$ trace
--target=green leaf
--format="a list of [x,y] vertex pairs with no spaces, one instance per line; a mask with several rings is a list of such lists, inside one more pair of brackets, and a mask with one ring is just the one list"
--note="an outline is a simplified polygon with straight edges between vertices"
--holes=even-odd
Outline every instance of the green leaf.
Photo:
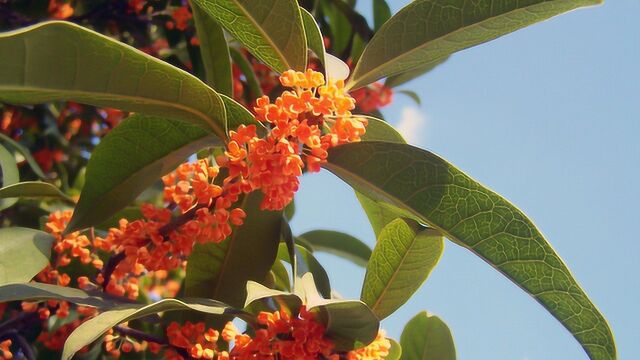
[[379,320],[364,302],[353,300],[329,299],[322,298],[316,289],[315,282],[311,273],[307,273],[300,280],[300,285],[298,292],[307,306],[308,310],[316,315],[316,319],[325,326],[327,338],[330,338],[335,345],[337,350],[345,351],[364,346],[370,343],[376,338],[379,328]]
[[469,249],[501,272],[537,300],[570,331],[593,359],[615,359],[616,351],[612,333],[606,321],[577,283],[566,266],[533,223],[517,208],[499,195],[486,188],[441,158],[429,152],[409,145],[378,142],[365,142],[345,145],[332,149],[326,167],[368,197],[384,202],[403,210],[406,216],[415,217],[440,231],[449,239]]
[[51,252],[52,245],[55,239],[50,235],[44,232],[27,228],[18,227],[0,228],[0,284],[14,283],[19,282],[28,282],[44,268],[48,265]]
[[385,86],[390,87],[396,87],[406,83],[431,71],[448,60],[449,58],[448,56],[429,63],[421,66],[415,69],[411,70],[392,76],[388,77],[385,82]]
[[439,318],[426,312],[421,312],[409,321],[405,327],[401,336],[402,360],[456,360],[456,354],[454,342],[450,331],[447,325]]
[[28,149],[4,134],[0,133],[0,141],[7,144],[22,155],[25,159],[25,160],[32,169],[35,174],[41,179],[46,179],[48,178],[44,173],[40,167],[37,162],[33,157]]
[[[281,305],[293,313],[298,313],[302,304],[302,298],[295,294],[287,292],[271,289],[259,283],[252,281],[247,281],[246,288],[247,295],[244,307],[244,310],[251,314],[257,315],[262,311],[279,311]],[[268,300],[274,300],[272,302]]]
[[359,88],[382,78],[391,76],[415,69],[445,58],[453,53],[494,39],[527,26],[580,7],[601,3],[603,0],[531,0],[525,1],[505,0],[497,4],[492,0],[477,0],[471,6],[464,0],[416,0],[407,5],[384,24],[371,40],[360,59],[346,88]]
[[344,258],[351,261],[357,265],[365,267],[370,257],[372,252],[369,246],[360,240],[348,234],[336,231],[324,230],[314,230],[298,236],[298,238],[302,238],[308,242],[312,247],[314,251],[321,251],[330,253]]
[[222,94],[229,96],[233,96],[233,83],[231,62],[228,45],[222,28],[217,22],[201,9],[197,3],[192,1],[192,11],[197,34],[200,44],[200,51],[205,71],[207,84]]
[[392,314],[412,296],[425,281],[438,262],[444,250],[444,238],[440,233],[432,229],[421,229],[420,225],[410,220],[396,219],[384,227],[378,237],[378,241],[369,261],[360,299],[367,304],[379,318],[383,319]]
[[389,6],[385,0],[373,0],[373,9],[374,27],[374,31],[378,31],[386,21],[390,19],[392,14],[391,10]]
[[52,21],[38,24],[22,29],[0,34],[0,53],[13,55],[4,59],[0,72],[0,101],[21,104],[30,104],[61,100],[70,100],[97,106],[109,107],[186,121],[200,126],[224,138],[224,126],[225,114],[222,102],[218,94],[195,77],[183,71],[131,47],[98,33],[69,22]]
[[[324,298],[331,298],[331,290],[330,281],[327,273],[323,266],[319,262],[308,249],[296,243],[295,250],[295,254],[296,264],[295,268],[292,272],[297,278],[301,278],[307,273],[312,274],[315,282],[315,286],[320,292]],[[284,261],[291,264],[291,262],[288,248],[285,243],[281,243],[278,250],[277,259]],[[294,288],[298,286],[294,280]],[[297,243],[299,239],[296,238]]]
[[228,306],[222,303],[208,299],[186,299],[182,300],[172,299],[164,299],[149,305],[137,304],[123,305],[102,313],[86,321],[76,328],[66,340],[63,351],[62,359],[69,360],[80,350],[85,346],[90,344],[105,334],[108,330],[117,325],[125,322],[161,312],[181,310],[191,310],[210,314],[221,315],[230,310]]
[[291,69],[302,71],[307,67],[307,50],[302,21],[298,4],[296,0],[193,0],[210,16],[212,17],[229,32],[255,56],[276,71],[281,72]]
[[328,21],[331,42],[329,48],[331,53],[337,56],[343,53],[348,46],[351,38],[354,33],[353,26],[343,12],[338,9],[336,5],[330,1],[323,1],[319,3],[322,7],[322,11]]
[[421,105],[421,100],[419,96],[415,91],[405,90],[400,90],[396,92],[402,94],[403,94],[411,98],[417,105]]
[[97,225],[104,221],[133,201],[144,190],[160,177],[173,170],[190,155],[203,148],[220,144],[219,139],[199,127],[176,120],[136,114],[126,119],[103,138],[94,150],[87,167],[85,184],[67,230],[71,231]]
[[391,348],[389,349],[389,353],[385,358],[385,360],[400,360],[401,358],[402,353],[402,349],[399,343],[398,344],[395,340],[388,338],[386,339],[391,343]]
[[[5,187],[19,182],[19,173],[15,159],[13,155],[2,146],[0,146],[0,166],[2,178],[2,186]],[[1,211],[12,206],[17,202],[17,198],[11,198],[9,199],[0,199],[0,211]]]
[[308,12],[308,11],[301,7],[300,9],[306,36],[307,40],[307,44],[308,48],[314,52],[318,58],[321,64],[325,65],[325,50],[323,37],[319,27],[312,14]]
[[289,274],[286,268],[282,262],[277,258],[272,266],[271,271],[274,276],[274,286],[277,290],[286,291],[291,290],[291,284]]
[[70,198],[59,190],[57,187],[49,183],[36,181],[29,181],[27,182],[21,182],[6,186],[0,189],[0,199],[15,198],[56,198],[74,206],[75,204],[74,200]]
[[270,270],[276,258],[280,236],[282,213],[271,211],[261,210],[259,205],[262,197],[257,191],[244,197],[239,207],[243,208],[247,216],[243,225],[235,228],[231,236],[218,244],[212,244],[196,245],[188,260],[185,281],[185,296],[210,298],[222,301],[234,307],[241,307],[244,303],[246,296],[245,284],[250,280],[257,281],[262,281]]
[[299,271],[298,268],[298,262],[296,252],[296,247],[295,240],[293,236],[292,231],[289,224],[284,217],[281,223],[281,244],[279,245],[277,257],[278,259],[282,248],[282,244],[286,245],[285,246],[288,258],[283,260],[291,264],[292,274],[294,274],[293,279],[293,285],[295,289],[296,277]]
[[35,283],[15,283],[0,286],[0,303],[20,300],[27,301],[60,300],[64,300],[75,304],[99,308],[110,308],[114,306],[114,302],[102,296],[104,293],[90,293],[79,289],[33,282]]
[[361,138],[363,142],[374,141],[382,141],[396,143],[405,143],[405,141],[401,134],[393,127],[383,120],[370,116],[365,116],[359,115],[356,117],[362,118],[366,118],[368,122],[366,129],[366,133]]
[[397,213],[383,206],[377,202],[360,193],[355,190],[356,196],[367,216],[377,239],[380,237],[380,233],[385,226],[399,217]]
[[[380,205],[375,201],[366,197],[356,190],[356,196],[367,216],[377,239],[380,235],[380,231],[389,223],[398,217],[397,213],[390,210]],[[404,144],[405,140],[394,128],[385,121],[372,117],[367,117],[368,121],[367,131],[361,141],[381,141]]]
[[241,125],[256,125],[259,135],[266,133],[264,124],[256,120],[249,110],[228,96],[220,94],[226,110],[227,116],[227,120],[225,129],[228,133],[229,130],[236,130]]
[[258,80],[253,70],[253,66],[251,64],[240,51],[232,47],[230,50],[231,57],[233,61],[239,68],[242,73],[245,77],[249,91],[250,95],[250,99],[254,99],[262,96],[263,94],[262,89]]

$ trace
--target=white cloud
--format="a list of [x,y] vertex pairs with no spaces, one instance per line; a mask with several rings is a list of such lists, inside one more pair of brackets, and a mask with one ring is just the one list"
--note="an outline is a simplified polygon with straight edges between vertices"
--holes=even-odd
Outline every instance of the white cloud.
[[395,128],[401,133],[408,143],[414,144],[423,143],[426,135],[427,122],[428,120],[426,115],[421,112],[418,108],[411,106],[405,106],[402,110],[401,118]]

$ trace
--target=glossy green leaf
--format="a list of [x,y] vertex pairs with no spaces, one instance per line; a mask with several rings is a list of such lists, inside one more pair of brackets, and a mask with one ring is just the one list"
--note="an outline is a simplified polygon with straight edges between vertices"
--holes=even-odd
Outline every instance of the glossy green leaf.
[[219,145],[219,139],[199,127],[175,120],[135,114],[126,119],[103,139],[94,150],[87,167],[85,184],[69,225],[67,231],[75,230],[97,225],[104,221],[134,200],[144,190],[165,174],[173,170],[190,155],[205,147]]
[[223,95],[233,96],[233,83],[231,62],[228,45],[222,28],[214,19],[201,9],[199,5],[195,2],[191,1],[193,17],[195,22],[196,32],[201,46],[199,46],[206,77],[206,83]]
[[385,358],[385,360],[400,360],[402,355],[402,349],[399,343],[398,344],[395,340],[388,338],[387,339],[391,343],[391,348],[389,349],[389,353]]
[[185,296],[210,298],[222,301],[234,307],[241,307],[244,303],[246,296],[246,281],[262,281],[269,271],[276,258],[280,236],[282,213],[271,211],[261,210],[259,206],[262,199],[262,194],[255,192],[244,197],[239,207],[243,208],[247,216],[243,225],[235,228],[231,236],[218,244],[196,245],[188,260],[185,282]]
[[279,311],[281,305],[293,313],[297,313],[303,303],[303,299],[299,296],[293,293],[271,289],[259,283],[252,281],[248,281],[246,285],[246,290],[247,296],[243,310],[251,314],[257,315],[262,311]]
[[0,142],[4,143],[8,148],[13,148],[22,155],[35,174],[41,179],[45,180],[47,177],[44,173],[41,168],[31,154],[29,149],[23,146],[11,138],[4,134],[0,133]]
[[365,142],[345,145],[332,149],[326,167],[368,197],[388,203],[404,211],[407,216],[417,218],[442,232],[447,238],[469,249],[501,272],[537,300],[571,332],[593,359],[615,359],[616,351],[612,333],[606,321],[575,280],[566,266],[533,223],[517,208],[499,195],[481,185],[464,173],[433,153],[409,145],[378,142]]
[[327,252],[351,261],[357,265],[362,266],[366,266],[372,252],[369,246],[360,240],[348,234],[336,231],[326,230],[314,230],[298,236],[298,239],[301,238],[307,241],[312,247],[314,251],[318,251]]
[[410,220],[396,219],[383,228],[368,264],[361,295],[361,300],[367,304],[379,318],[383,319],[392,314],[412,296],[424,282],[437,264],[444,250],[444,238],[440,233],[432,229],[422,229],[420,225]]
[[422,312],[418,314],[407,323],[401,335],[402,360],[456,360],[456,353],[453,338],[447,325],[439,318],[426,312]]
[[416,0],[407,5],[382,26],[369,43],[355,69],[347,87],[352,88],[362,87],[379,79],[416,69],[444,58],[455,52],[489,41],[524,27],[577,8],[601,3],[603,0],[505,0],[497,4],[492,0],[477,0],[471,5],[465,0]]
[[[367,216],[372,226],[376,239],[380,236],[380,231],[389,223],[399,217],[397,213],[390,210],[382,206],[373,200],[356,191],[356,196]],[[381,141],[404,144],[405,140],[399,132],[388,123],[374,117],[367,117],[368,121],[367,130],[361,141]]]
[[374,31],[378,31],[386,21],[390,19],[392,14],[391,10],[386,0],[373,0],[373,13],[374,27]]
[[298,257],[296,253],[296,245],[291,228],[285,217],[281,223],[281,244],[279,245],[277,258],[280,258],[282,247],[284,243],[287,254],[287,258],[283,260],[290,263],[293,276],[293,285],[295,289],[296,277],[298,273]]
[[313,51],[323,65],[325,64],[325,50],[323,36],[318,25],[313,16],[313,15],[303,8],[300,8],[302,18],[306,36],[307,40],[307,45],[309,49]]
[[20,300],[27,301],[60,300],[64,300],[75,304],[99,308],[112,308],[116,303],[102,296],[104,293],[91,293],[78,289],[34,282],[35,283],[16,283],[0,286],[0,303]]
[[312,273],[307,273],[300,280],[300,285],[297,290],[308,310],[316,315],[316,319],[321,323],[325,325],[327,338],[330,338],[335,345],[337,350],[349,350],[369,344],[376,338],[379,328],[379,320],[364,302],[353,300],[329,299],[324,298],[319,294],[315,284]]
[[26,182],[21,182],[6,186],[0,189],[0,199],[15,198],[57,198],[71,205],[75,205],[74,201],[62,192],[55,186],[49,183],[36,181],[30,181]]
[[407,71],[393,76],[388,77],[385,81],[385,86],[390,87],[396,87],[406,83],[423,75],[431,71],[448,60],[450,57],[445,57],[412,70]]
[[255,56],[276,71],[281,72],[291,69],[302,71],[307,67],[307,48],[301,16],[297,1],[293,0],[192,0],[229,32]]
[[[13,155],[2,146],[0,146],[0,166],[2,178],[2,187],[6,187],[19,182],[19,173],[15,159]],[[0,199],[0,211],[12,206],[17,202],[17,198],[11,198],[7,199]]]
[[44,232],[28,228],[16,227],[0,228],[0,284],[4,284],[22,282],[28,282],[43,269],[48,265],[51,252],[52,245],[55,239],[50,235]]
[[66,340],[63,351],[62,359],[69,360],[80,350],[85,346],[90,344],[105,334],[108,330],[117,325],[125,322],[161,312],[181,310],[191,310],[210,314],[221,315],[228,311],[229,307],[222,303],[208,299],[186,299],[182,300],[172,299],[164,299],[149,305],[137,304],[123,305],[104,312],[86,321],[76,328]]
[[223,138],[225,114],[223,104],[218,94],[194,76],[131,47],[98,33],[69,22],[54,21],[37,24],[23,29],[0,34],[0,54],[13,54],[4,58],[0,73],[0,101],[21,104],[41,103],[58,100],[71,100],[96,106],[109,107],[186,121],[201,126]]

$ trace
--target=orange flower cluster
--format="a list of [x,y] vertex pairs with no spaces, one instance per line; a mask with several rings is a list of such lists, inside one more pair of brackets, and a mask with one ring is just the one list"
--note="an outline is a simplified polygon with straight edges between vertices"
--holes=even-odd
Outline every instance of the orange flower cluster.
[[[182,326],[174,322],[167,328],[167,337],[171,345],[178,348],[186,349],[194,359],[236,360],[271,360],[275,359],[290,360],[315,360],[319,359],[338,360],[342,359],[355,360],[382,360],[389,354],[390,342],[386,339],[383,330],[379,333],[376,339],[366,347],[347,352],[339,352],[334,350],[334,345],[331,340],[325,337],[325,328],[314,320],[313,314],[307,311],[303,305],[298,316],[293,316],[288,312],[284,310],[273,312],[261,312],[257,318],[258,327],[253,337],[242,333],[229,321],[221,333],[212,329],[205,330],[204,323],[186,323]],[[165,357],[172,360],[183,360],[182,356],[172,349],[166,349]],[[225,351],[218,350],[217,345],[219,338],[230,344],[230,351]]]
[[388,105],[393,101],[393,92],[391,88],[384,86],[384,84],[380,82],[376,82],[365,87],[352,91],[351,94],[356,101],[360,109],[365,112],[371,112]]
[[157,208],[149,204],[143,204],[141,208],[144,218],[130,222],[125,219],[120,219],[119,228],[111,228],[106,238],[97,238],[95,242],[97,248],[113,253],[125,252],[125,259],[119,263],[112,275],[108,287],[131,274],[138,276],[147,271],[171,270],[181,267],[185,259],[192,252],[193,243],[220,242],[232,233],[231,225],[241,225],[245,216],[244,210],[238,208],[230,209],[241,193],[236,184],[227,184],[220,186],[213,184],[219,172],[218,166],[210,166],[208,161],[203,159],[193,163],[181,164],[176,171],[164,177],[164,198],[167,203],[175,205],[186,220],[180,224],[172,215],[172,211],[166,208]]
[[70,17],[74,14],[74,9],[71,4],[65,1],[57,0],[49,0],[48,11],[52,19],[62,20]]
[[224,155],[216,159],[219,164],[229,169],[229,176],[224,182],[235,181],[244,192],[260,189],[265,196],[260,208],[268,210],[280,210],[290,203],[299,186],[299,177],[306,165],[308,171],[317,172],[326,160],[328,148],[345,143],[359,141],[361,136],[365,133],[366,119],[353,116],[350,111],[355,108],[355,101],[345,91],[343,81],[326,84],[324,77],[321,73],[309,70],[303,73],[290,70],[281,75],[280,80],[282,86],[293,89],[285,91],[272,104],[267,96],[260,97],[254,110],[258,120],[270,125],[269,134],[264,138],[256,137],[256,126],[241,126],[235,131],[230,132],[231,137]]
[[12,344],[12,340],[8,339],[7,340],[1,341],[0,344],[0,359],[7,359],[5,360],[13,359],[13,355],[11,351],[10,352],[10,347]]

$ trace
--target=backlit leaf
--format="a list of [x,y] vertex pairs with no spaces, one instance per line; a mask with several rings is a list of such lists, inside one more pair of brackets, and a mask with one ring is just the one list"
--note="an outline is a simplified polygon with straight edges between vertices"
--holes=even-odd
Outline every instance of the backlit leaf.
[[570,331],[593,359],[615,359],[616,353],[613,336],[607,322],[580,287],[566,266],[533,223],[517,208],[499,195],[486,188],[441,158],[429,152],[409,145],[378,142],[365,142],[344,145],[330,150],[329,162],[324,166],[368,197],[387,203],[403,211],[403,215],[416,218],[440,231],[448,238],[458,244],[467,248],[497,269],[537,300]]
[[[6,187],[19,182],[19,174],[16,162],[14,156],[2,146],[0,146],[0,166],[2,178],[2,187]],[[7,199],[0,199],[0,211],[12,206],[17,202],[17,198],[11,198]]]
[[0,189],[0,199],[15,198],[57,198],[71,205],[75,205],[74,201],[62,192],[55,186],[49,183],[36,181],[30,181],[26,182],[21,182],[6,186]]
[[330,253],[341,257],[351,261],[356,264],[361,266],[365,266],[369,260],[372,251],[369,246],[360,240],[348,234],[336,231],[326,230],[314,230],[300,235],[296,238],[301,238],[310,244],[314,251],[321,251]]
[[51,250],[54,240],[53,236],[41,231],[28,228],[16,227],[0,228],[0,284],[16,283],[29,281],[43,269],[48,265],[51,254]]
[[407,323],[401,335],[402,360],[456,360],[456,354],[454,342],[450,331],[447,325],[439,318],[426,312],[422,312],[418,314]]

